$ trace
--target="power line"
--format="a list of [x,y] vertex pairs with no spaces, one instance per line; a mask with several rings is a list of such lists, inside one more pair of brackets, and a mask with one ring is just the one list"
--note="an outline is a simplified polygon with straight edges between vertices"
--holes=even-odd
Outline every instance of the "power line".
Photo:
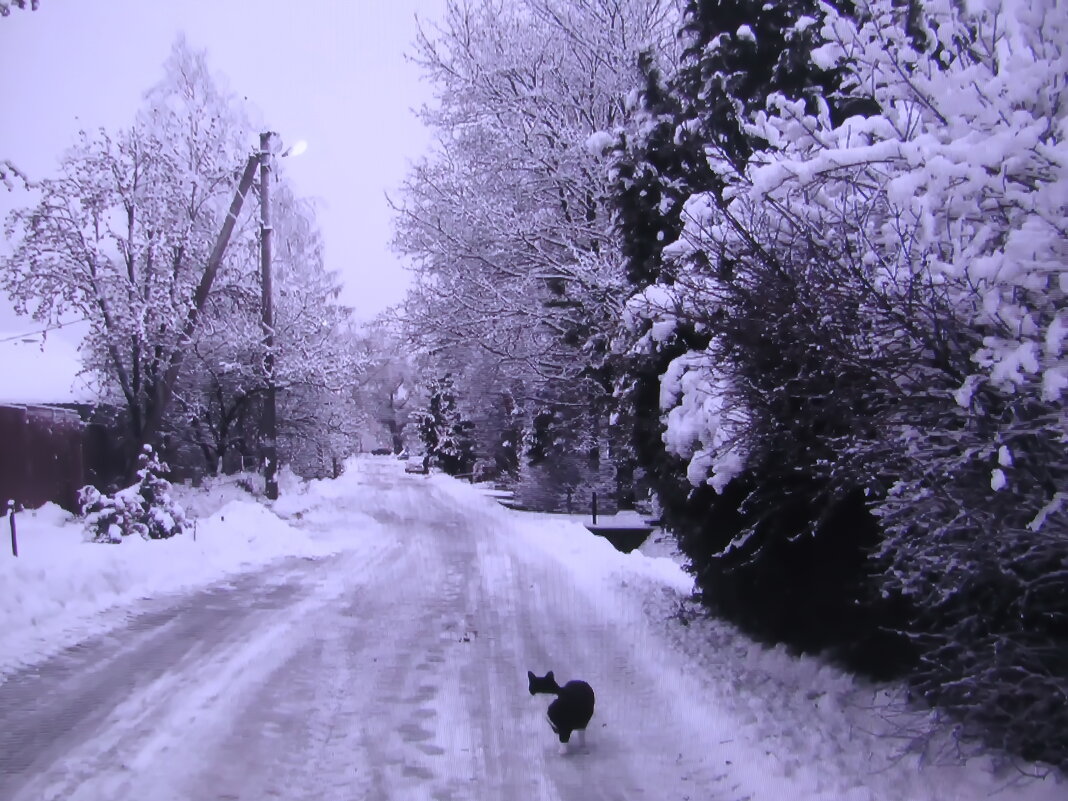
[[39,330],[31,331],[2,338],[0,338],[0,343],[23,339],[56,330],[78,323],[88,321],[89,318],[81,318],[73,320],[44,328]]

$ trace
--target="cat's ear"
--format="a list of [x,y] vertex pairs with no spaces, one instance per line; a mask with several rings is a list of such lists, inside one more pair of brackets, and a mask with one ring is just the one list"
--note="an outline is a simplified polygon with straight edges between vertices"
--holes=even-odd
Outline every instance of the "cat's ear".
[[553,671],[550,671],[546,674],[545,679],[550,682],[555,681],[555,680]]
[[534,673],[533,675],[533,672],[528,670],[527,674],[528,676],[528,681],[533,681],[536,677]]

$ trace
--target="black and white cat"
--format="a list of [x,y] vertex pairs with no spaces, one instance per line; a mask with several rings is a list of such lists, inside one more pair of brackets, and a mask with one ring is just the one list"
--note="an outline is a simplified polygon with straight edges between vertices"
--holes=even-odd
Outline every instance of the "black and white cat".
[[578,732],[578,745],[585,746],[585,730],[593,715],[595,703],[595,695],[591,686],[585,681],[575,680],[567,682],[563,687],[559,686],[551,670],[543,677],[539,677],[528,670],[528,688],[531,695],[540,694],[552,694],[557,697],[548,707],[547,716],[553,730],[558,736],[561,743],[565,745],[569,742],[572,732]]

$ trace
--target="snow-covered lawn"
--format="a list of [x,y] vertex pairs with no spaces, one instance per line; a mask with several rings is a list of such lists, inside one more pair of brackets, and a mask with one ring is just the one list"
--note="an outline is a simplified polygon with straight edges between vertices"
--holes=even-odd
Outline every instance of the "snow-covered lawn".
[[[142,599],[201,586],[285,557],[317,557],[362,546],[381,528],[372,517],[346,515],[346,526],[330,525],[330,500],[345,492],[350,495],[370,494],[355,472],[336,481],[301,482],[291,476],[284,477],[282,497],[270,508],[239,487],[236,479],[219,480],[199,489],[176,486],[173,493],[194,525],[186,534],[166,540],[147,541],[133,536],[116,545],[87,542],[81,521],[53,503],[15,515],[19,558],[12,557],[6,516],[0,529],[0,679],[15,668],[35,662],[79,640],[122,624]],[[326,520],[324,525],[307,525],[308,520]]]
[[[814,657],[796,658],[782,649],[759,646],[725,623],[703,617],[688,599],[693,584],[666,542],[651,538],[639,551],[623,555],[567,517],[516,512],[500,507],[478,489],[439,475],[408,477],[393,459],[354,459],[338,481],[285,482],[280,500],[268,507],[227,481],[199,490],[180,488],[175,493],[196,523],[196,533],[164,541],[128,540],[117,546],[85,543],[78,523],[53,506],[18,516],[20,557],[0,556],[0,678],[90,635],[121,626],[143,598],[184,591],[289,556],[316,557],[340,551],[386,551],[427,545],[401,542],[409,526],[425,532],[458,524],[507,543],[505,550],[487,545],[476,568],[491,606],[475,609],[487,621],[506,618],[530,599],[504,597],[516,589],[515,571],[552,578],[544,592],[568,594],[616,632],[619,652],[629,652],[634,675],[661,677],[656,702],[663,705],[663,725],[691,733],[700,768],[740,799],[975,799],[989,797],[1046,801],[1064,797],[1065,785],[1053,777],[1027,782],[1018,767],[986,756],[956,764],[945,739],[923,737],[925,714],[902,707],[897,688],[862,682]],[[598,713],[618,730],[634,712],[610,705]],[[615,736],[652,737],[648,747],[657,749],[656,732],[624,732]],[[662,760],[655,763],[675,782],[674,769]],[[453,522],[435,527],[436,515]],[[522,554],[528,568],[511,560]]]

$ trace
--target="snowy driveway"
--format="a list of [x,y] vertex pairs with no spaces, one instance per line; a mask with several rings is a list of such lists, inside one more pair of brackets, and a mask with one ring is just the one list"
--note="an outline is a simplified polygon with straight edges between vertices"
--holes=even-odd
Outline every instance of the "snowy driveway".
[[[15,801],[165,799],[634,799],[731,798],[729,785],[706,768],[699,728],[686,724],[685,703],[634,655],[642,645],[643,621],[607,611],[577,590],[558,561],[502,531],[498,517],[464,507],[425,479],[385,471],[373,476],[384,501],[374,514],[384,530],[365,548],[320,560],[291,560],[194,593],[152,601],[130,624],[9,677],[0,687],[0,797]],[[561,756],[543,715],[549,699],[526,692],[526,670],[589,679],[599,694],[587,752]],[[332,508],[334,526],[347,512],[342,498]]]

